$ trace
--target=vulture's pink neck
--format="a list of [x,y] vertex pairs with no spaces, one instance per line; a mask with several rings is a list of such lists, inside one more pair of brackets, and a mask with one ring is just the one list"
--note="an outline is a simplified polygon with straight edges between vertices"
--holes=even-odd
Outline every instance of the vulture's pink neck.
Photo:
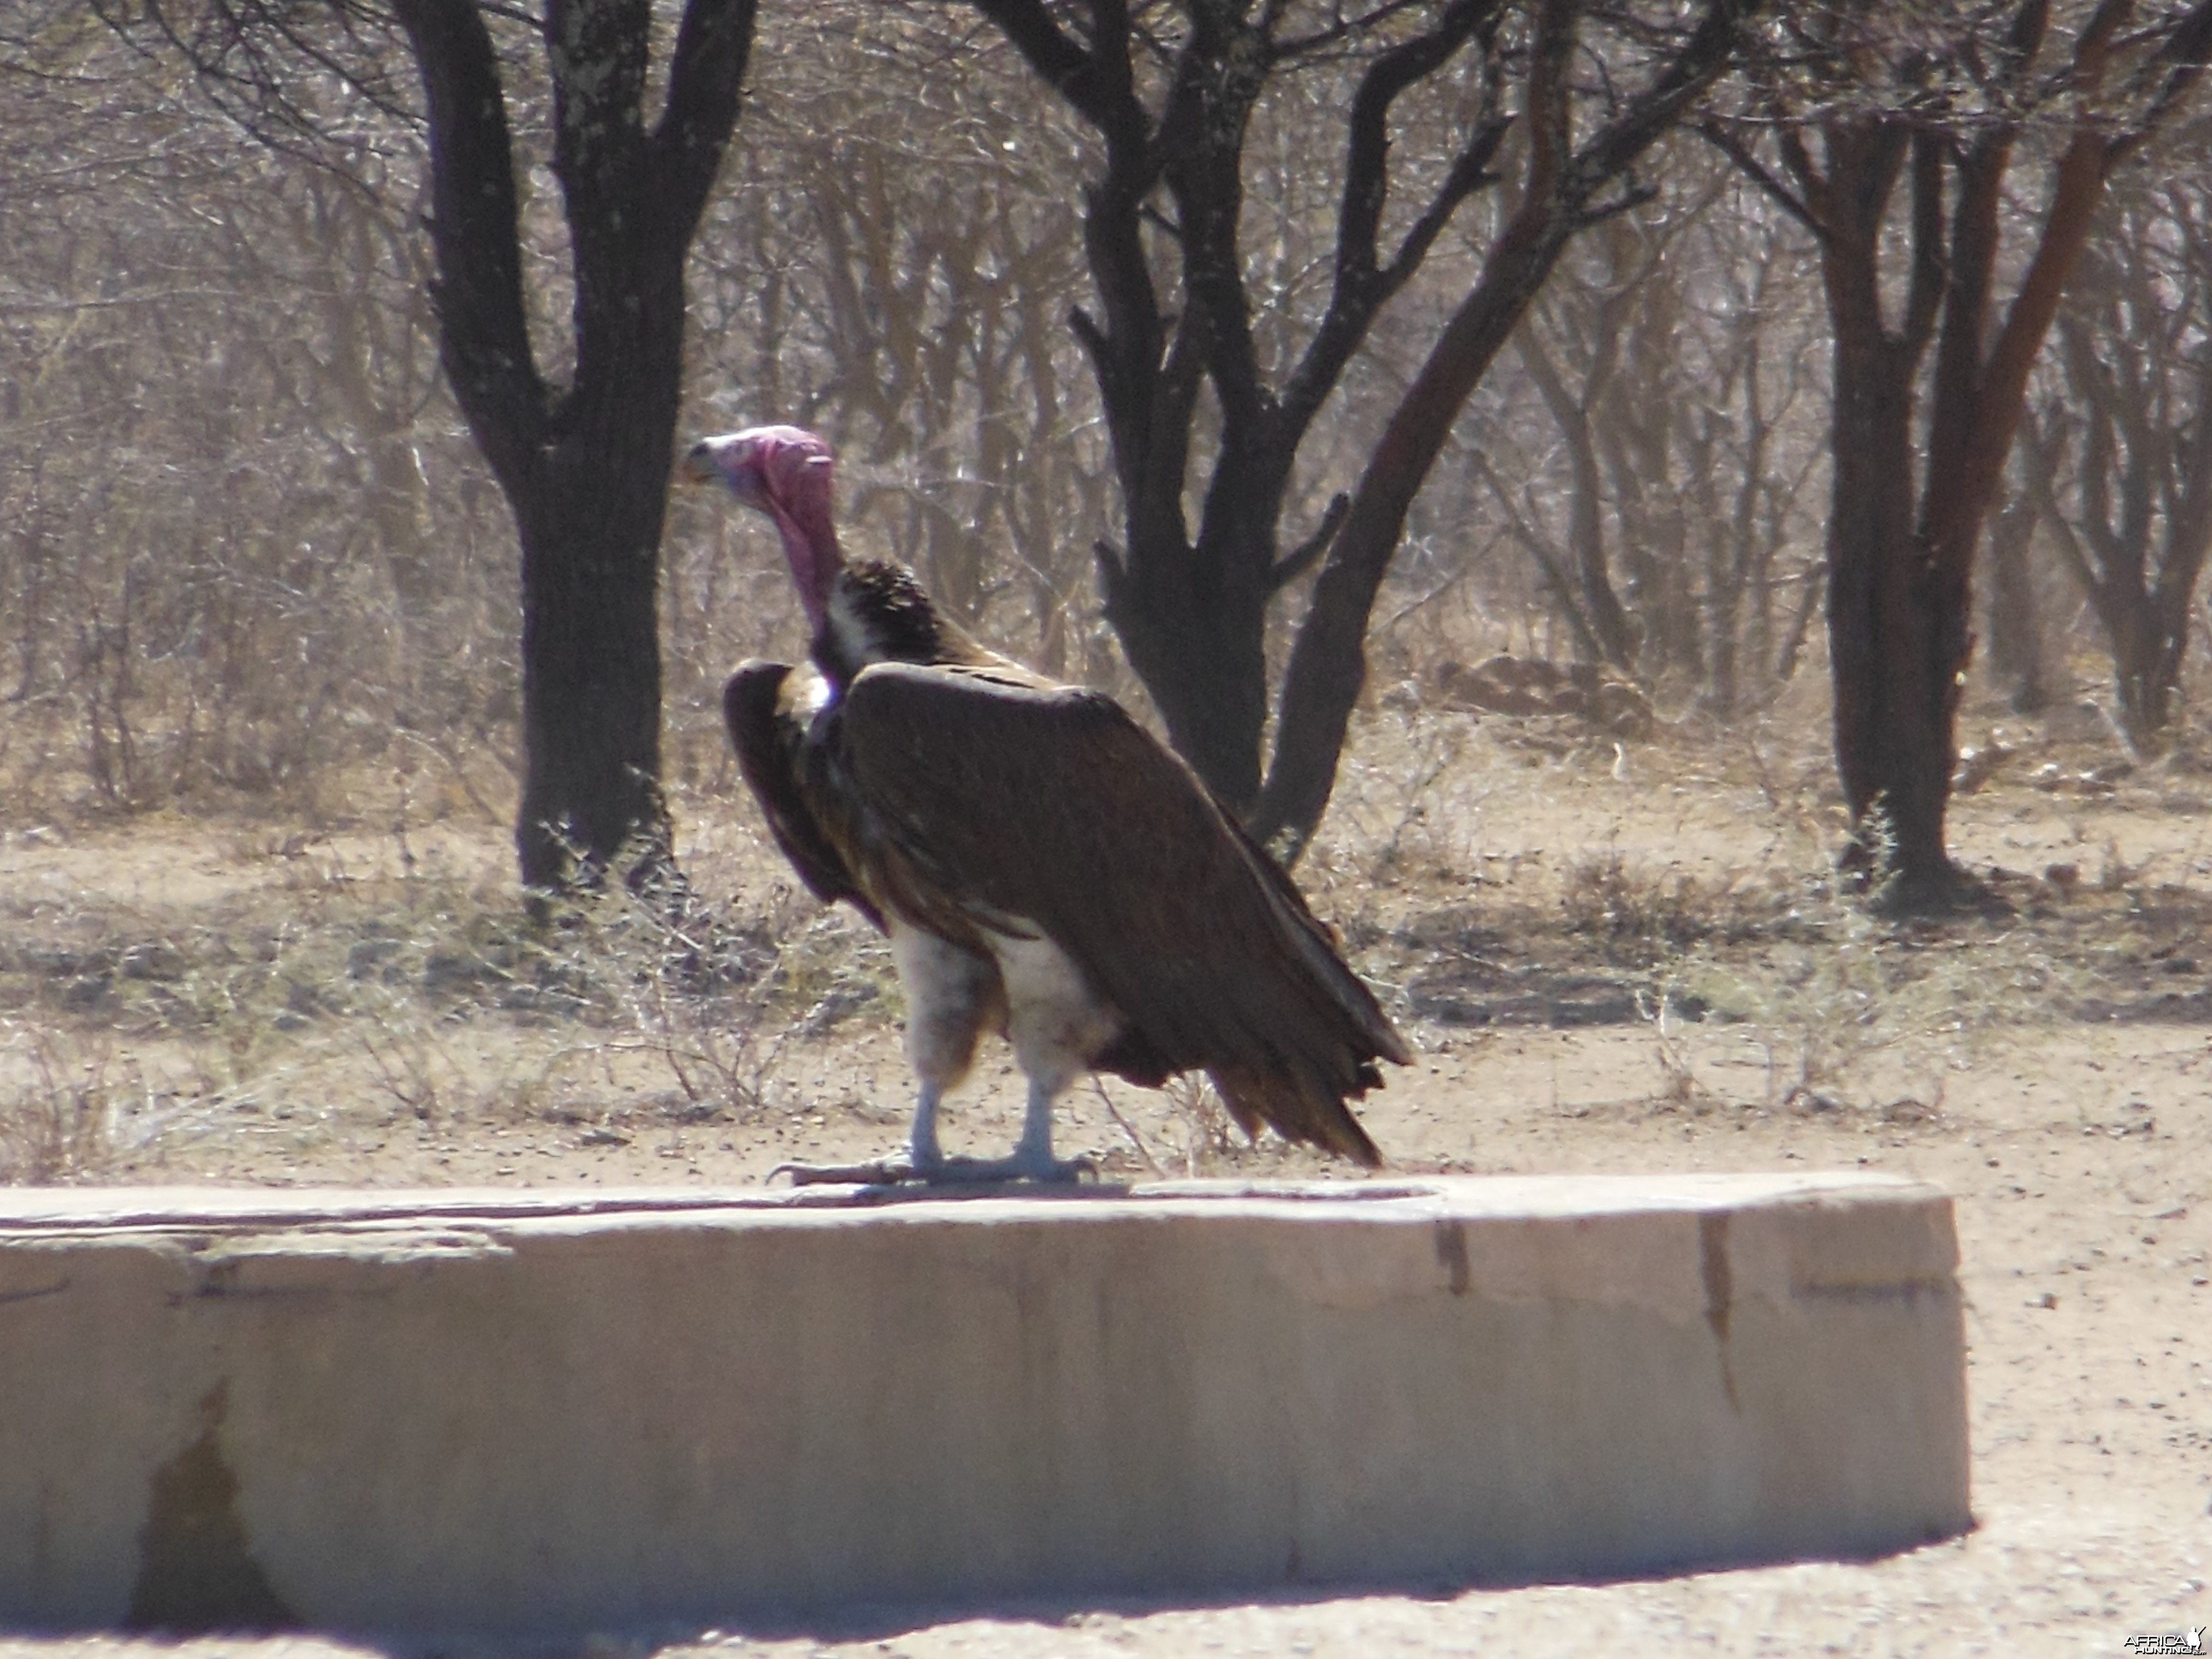
[[774,515],[799,594],[812,629],[819,632],[827,617],[830,596],[844,563],[830,510],[826,492],[809,489],[796,493],[791,501],[776,504]]

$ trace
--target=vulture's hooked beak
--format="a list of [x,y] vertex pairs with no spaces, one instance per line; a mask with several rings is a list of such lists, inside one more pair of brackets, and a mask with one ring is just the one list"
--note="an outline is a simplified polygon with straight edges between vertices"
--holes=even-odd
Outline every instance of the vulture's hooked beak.
[[674,482],[692,487],[718,482],[720,477],[711,441],[702,441],[694,445],[676,465],[673,475]]

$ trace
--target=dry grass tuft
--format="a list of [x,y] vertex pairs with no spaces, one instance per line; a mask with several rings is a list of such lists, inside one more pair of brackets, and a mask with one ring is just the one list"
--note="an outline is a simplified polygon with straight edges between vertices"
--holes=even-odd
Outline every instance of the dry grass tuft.
[[109,1162],[118,1116],[129,1108],[119,1093],[112,1054],[85,1049],[61,1036],[10,1021],[0,1029],[0,1184],[54,1184],[71,1182],[97,1172]]

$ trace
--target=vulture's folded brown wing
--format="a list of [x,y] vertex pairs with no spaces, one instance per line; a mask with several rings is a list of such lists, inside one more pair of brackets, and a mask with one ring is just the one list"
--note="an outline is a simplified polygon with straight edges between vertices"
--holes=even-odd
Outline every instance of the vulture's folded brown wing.
[[808,805],[799,783],[798,768],[811,714],[805,696],[807,672],[784,664],[754,660],[744,663],[725,682],[723,714],[742,774],[761,806],[775,841],[809,889],[827,903],[843,899],[854,903],[878,929],[884,926],[880,914],[863,892]]
[[1408,1060],[1407,1047],[1284,876],[1236,829],[1187,767],[1103,695],[981,669],[880,664],[863,672],[843,693],[836,744],[856,799],[887,836],[976,911],[1030,919],[1071,956],[1170,1071],[1203,1067],[1214,1074],[1241,1119],[1263,1118],[1286,1133],[1376,1162],[1375,1149],[1341,1103],[1379,1082],[1375,1060]]

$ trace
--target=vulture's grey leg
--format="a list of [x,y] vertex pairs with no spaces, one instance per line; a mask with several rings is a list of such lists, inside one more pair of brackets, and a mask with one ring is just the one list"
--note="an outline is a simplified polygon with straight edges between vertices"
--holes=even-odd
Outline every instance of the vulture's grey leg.
[[945,1158],[939,1145],[936,1117],[943,1094],[966,1077],[983,1031],[1003,1022],[1006,998],[996,962],[991,957],[894,919],[888,924],[893,957],[908,1006],[904,1047],[921,1085],[908,1140],[909,1156],[838,1165],[784,1164],[770,1173],[789,1175],[795,1184],[886,1184],[1000,1179],[1003,1175],[970,1173],[966,1160]]
[[1059,1091],[1048,1081],[1034,1079],[1030,1082],[1024,1131],[1012,1156],[996,1159],[951,1158],[933,1167],[917,1170],[915,1178],[937,1184],[1021,1180],[1045,1182],[1073,1182],[1097,1171],[1089,1159],[1059,1160],[1053,1157],[1051,1107]]
[[1014,1155],[1005,1162],[1014,1176],[1043,1182],[1069,1182],[1096,1171],[1088,1159],[1056,1160],[1053,1155],[1052,1108],[1056,1091],[1044,1080],[1032,1079],[1030,1085],[1024,1130]]
[[1051,1114],[1055,1091],[1046,1081],[1030,1081],[1024,1130],[1015,1152],[1011,1157],[988,1159],[944,1155],[936,1142],[935,1115],[939,1091],[926,1083],[917,1108],[912,1136],[910,1161],[892,1158],[848,1165],[781,1165],[772,1174],[789,1174],[794,1185],[836,1183],[889,1185],[908,1182],[941,1187],[1017,1181],[1073,1183],[1097,1172],[1088,1158],[1057,1159],[1053,1153]]
[[926,1172],[942,1164],[945,1160],[939,1144],[937,1127],[937,1115],[942,1086],[933,1080],[925,1080],[921,1086],[910,1133],[909,1146],[913,1170],[918,1173]]
[[960,1186],[1014,1181],[1072,1183],[1097,1172],[1088,1158],[1055,1159],[1052,1147],[1051,1110],[1054,1092],[1045,1083],[1030,1083],[1024,1131],[1014,1153],[1008,1158],[988,1159],[944,1155],[936,1139],[935,1116],[939,1091],[933,1085],[925,1085],[915,1114],[908,1159],[890,1158],[843,1165],[782,1164],[770,1173],[789,1175],[794,1185],[831,1184]]
[[903,1159],[894,1157],[848,1164],[787,1164],[776,1166],[769,1176],[788,1175],[795,1186],[818,1184],[892,1185],[908,1182],[927,1182],[939,1178],[946,1164],[937,1137],[937,1111],[944,1088],[935,1080],[923,1080],[909,1136],[909,1158]]
[[[1041,933],[994,937],[987,956],[893,920],[889,927],[892,950],[909,1009],[905,1048],[921,1085],[909,1138],[909,1157],[846,1165],[783,1165],[775,1173],[789,1173],[795,1184],[826,1183],[961,1185],[1016,1180],[1068,1183],[1096,1171],[1086,1159],[1055,1159],[1052,1142],[1052,1103],[1120,1029],[1120,1017],[1094,996],[1079,969]],[[1029,1085],[1023,1133],[1012,1157],[989,1159],[944,1156],[938,1139],[937,1115],[941,1095],[967,1075],[981,1032],[1004,1023]]]
[[[1059,1160],[1053,1156],[1052,1103],[1118,1033],[1121,1017],[1093,993],[1083,970],[1042,931],[1016,919],[1012,931],[988,936],[994,965],[988,983],[1002,1010],[1006,1030],[1029,1085],[1024,1130],[1012,1156],[996,1159],[948,1158],[934,1167],[917,1170],[920,1179],[939,1182],[1011,1180],[1068,1182],[1096,1171],[1086,1159]],[[921,1070],[921,1050],[911,1048]]]

